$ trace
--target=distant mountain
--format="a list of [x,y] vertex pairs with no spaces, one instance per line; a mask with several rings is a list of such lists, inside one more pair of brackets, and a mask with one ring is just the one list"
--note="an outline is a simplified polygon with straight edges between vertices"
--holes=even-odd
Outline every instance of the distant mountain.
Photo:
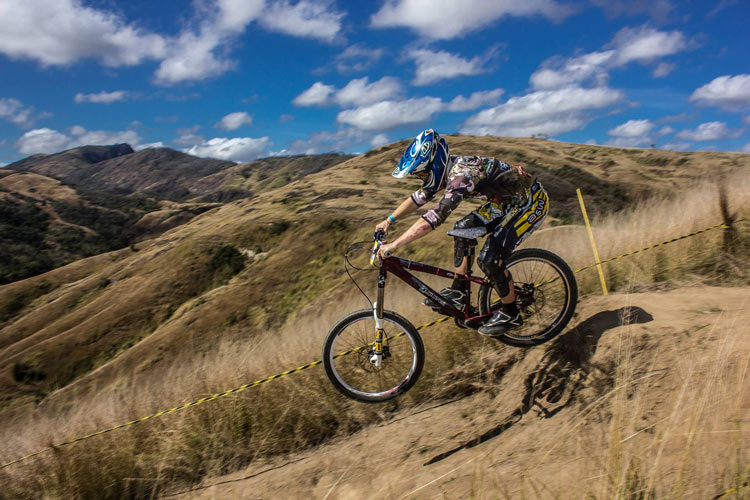
[[135,152],[128,144],[118,144],[110,146],[87,146],[75,148],[58,153],[48,155],[42,154],[36,154],[6,166],[7,170],[24,171],[31,171],[39,174],[62,179],[75,173],[75,172],[100,162]]
[[196,193],[192,187],[199,180],[233,166],[235,162],[201,158],[166,148],[146,149],[136,153],[127,143],[110,146],[86,146],[47,156],[36,155],[6,166],[7,169],[25,172],[33,172],[58,179],[71,186],[93,191],[105,191],[125,195],[137,193],[160,199],[183,201],[198,195],[205,195],[217,188],[220,182],[203,184],[201,191]]
[[339,154],[305,155],[267,158],[239,165],[233,162],[198,157],[167,148],[151,148],[136,152],[126,143],[112,146],[85,146],[51,155],[35,155],[6,166],[7,170],[36,173],[57,179],[77,189],[108,192],[123,195],[139,194],[162,200],[178,201],[226,202],[248,197],[263,191],[281,186],[310,174],[318,172],[349,159],[352,155]]

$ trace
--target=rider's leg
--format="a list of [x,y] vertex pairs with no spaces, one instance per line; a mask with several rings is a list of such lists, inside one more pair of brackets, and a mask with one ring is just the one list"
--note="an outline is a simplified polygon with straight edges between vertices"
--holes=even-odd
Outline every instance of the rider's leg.
[[516,302],[513,280],[510,271],[506,269],[504,263],[510,255],[501,244],[503,240],[497,237],[502,235],[491,235],[487,240],[478,259],[478,264],[489,278],[500,297],[502,307],[480,327],[479,332],[488,335],[497,335],[522,326],[523,320]]
[[[473,264],[474,256],[474,248],[477,244],[476,239],[470,239],[454,237],[454,270],[456,274],[467,275]],[[473,212],[456,222],[453,229],[470,229],[484,226],[483,221]],[[462,278],[456,278],[451,288],[457,289],[464,288],[465,280]]]
[[[454,271],[457,275],[449,287],[442,289],[439,293],[442,297],[451,302],[459,309],[464,307],[467,287],[467,280],[463,277],[468,274],[473,264],[474,248],[476,244],[476,240],[455,237],[454,240]],[[456,229],[463,229],[477,227],[481,226],[481,221],[475,214],[471,213],[457,222],[454,227]],[[424,304],[430,307],[437,307],[436,303],[429,299],[425,299]]]
[[481,254],[478,262],[483,268],[496,288],[503,305],[502,310],[497,312],[479,329],[480,333],[495,335],[517,328],[524,323],[516,304],[512,278],[509,271],[505,268],[504,263],[519,244],[540,226],[548,211],[548,197],[540,183],[535,182],[531,189],[531,194],[526,205],[522,207],[500,227],[494,230],[487,240]]

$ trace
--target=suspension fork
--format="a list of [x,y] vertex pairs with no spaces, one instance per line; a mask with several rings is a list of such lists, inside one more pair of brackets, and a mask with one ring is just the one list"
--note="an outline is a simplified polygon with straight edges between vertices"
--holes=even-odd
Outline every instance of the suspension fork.
[[386,270],[381,267],[378,279],[378,284],[377,299],[374,305],[373,310],[376,328],[375,337],[374,352],[370,359],[373,364],[379,367],[382,362],[383,356],[384,324],[383,320],[384,302],[384,295],[386,276]]

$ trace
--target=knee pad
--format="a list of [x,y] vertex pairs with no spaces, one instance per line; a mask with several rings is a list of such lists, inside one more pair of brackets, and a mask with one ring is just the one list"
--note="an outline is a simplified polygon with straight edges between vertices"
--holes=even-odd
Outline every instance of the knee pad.
[[512,276],[505,266],[504,261],[500,264],[497,263],[496,259],[486,258],[489,256],[482,254],[478,262],[480,269],[487,275],[500,296],[503,297],[507,296],[510,292],[510,283],[512,279]]

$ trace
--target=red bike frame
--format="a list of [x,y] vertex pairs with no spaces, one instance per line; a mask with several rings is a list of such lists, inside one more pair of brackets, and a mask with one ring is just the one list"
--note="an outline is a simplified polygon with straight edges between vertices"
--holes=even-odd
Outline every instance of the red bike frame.
[[[479,316],[472,316],[473,311],[470,302],[470,283],[473,282],[479,285],[491,285],[487,280],[468,275],[462,275],[440,268],[422,263],[394,256],[390,256],[381,261],[380,272],[378,282],[378,299],[376,305],[376,316],[382,318],[384,290],[387,273],[392,273],[423,295],[438,304],[444,312],[460,321],[467,322],[483,319],[490,316],[492,312]],[[434,290],[407,270],[426,273],[452,279],[459,277],[466,279],[466,302],[463,313],[447,301]]]

